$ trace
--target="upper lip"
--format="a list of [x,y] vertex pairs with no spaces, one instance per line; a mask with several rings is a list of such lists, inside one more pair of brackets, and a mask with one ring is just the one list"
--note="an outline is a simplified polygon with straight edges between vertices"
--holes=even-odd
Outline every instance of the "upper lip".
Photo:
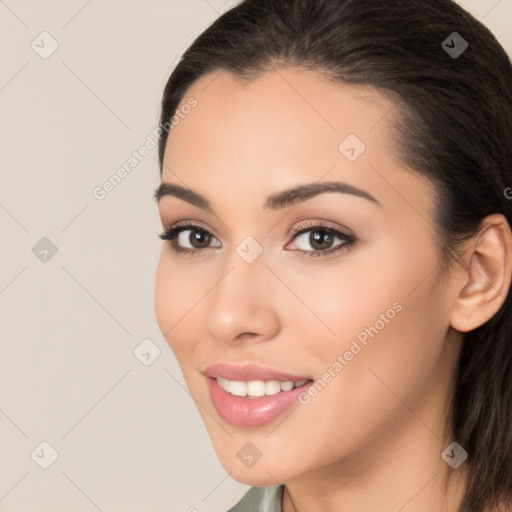
[[220,363],[216,363],[208,366],[204,371],[205,375],[215,378],[220,377],[230,380],[241,381],[245,381],[260,380],[265,381],[272,380],[297,382],[303,380],[309,380],[310,376],[299,376],[286,373],[267,367],[251,364],[237,365]]

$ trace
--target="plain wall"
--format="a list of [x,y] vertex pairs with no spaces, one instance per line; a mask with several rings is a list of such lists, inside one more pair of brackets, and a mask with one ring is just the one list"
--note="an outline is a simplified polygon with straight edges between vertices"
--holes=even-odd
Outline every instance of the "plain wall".
[[[0,166],[1,170],[0,209],[1,248],[0,280],[0,512],[103,512],[225,511],[249,489],[231,479],[220,465],[198,412],[184,385],[182,374],[157,325],[154,312],[154,279],[161,243],[157,236],[161,227],[152,194],[160,180],[155,148],[100,200],[93,193],[151,138],[157,125],[161,93],[171,70],[188,43],[234,2],[220,0],[74,1],[9,0],[0,3]],[[465,0],[460,3],[492,30],[508,52],[512,55],[512,0]],[[146,338],[162,353],[147,367],[132,352]],[[39,443],[46,441],[59,453],[54,463],[45,470],[39,465],[50,461],[51,449]],[[51,55],[44,58],[56,41],[59,48]]]

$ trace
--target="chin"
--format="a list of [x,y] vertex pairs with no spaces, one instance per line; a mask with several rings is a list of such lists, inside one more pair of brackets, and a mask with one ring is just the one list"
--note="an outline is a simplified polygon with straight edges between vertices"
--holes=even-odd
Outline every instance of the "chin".
[[[231,448],[230,453],[217,451],[217,455],[224,469],[235,480],[243,484],[251,486],[264,487],[276,486],[290,480],[298,474],[298,469],[296,465],[297,460],[289,463],[282,458],[276,459],[274,451],[267,457],[263,454],[260,459],[246,462],[243,460],[243,456],[237,456],[243,449],[235,449]],[[244,446],[244,442],[239,445]],[[240,443],[236,442],[237,446]]]
[[[231,471],[230,476],[235,480],[246,485],[260,487],[270,487],[278,485],[285,482],[281,478],[270,469],[270,475],[263,469],[256,470],[254,467],[250,469],[236,469]],[[229,473],[229,469],[226,469]]]

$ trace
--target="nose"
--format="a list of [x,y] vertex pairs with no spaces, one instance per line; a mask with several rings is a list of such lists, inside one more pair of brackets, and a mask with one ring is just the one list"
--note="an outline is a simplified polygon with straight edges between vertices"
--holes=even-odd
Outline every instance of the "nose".
[[211,337],[222,342],[234,344],[244,340],[263,341],[275,337],[279,331],[280,327],[277,299],[279,294],[276,288],[278,282],[266,266],[266,261],[262,255],[255,261],[249,264],[236,255],[230,259],[229,264],[223,275],[211,291],[205,316],[205,327]]

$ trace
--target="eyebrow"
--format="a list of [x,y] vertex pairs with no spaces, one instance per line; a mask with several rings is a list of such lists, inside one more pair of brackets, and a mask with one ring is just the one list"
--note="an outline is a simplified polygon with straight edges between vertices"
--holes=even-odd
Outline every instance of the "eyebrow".
[[[378,200],[366,191],[346,183],[330,181],[328,182],[316,182],[298,186],[281,191],[268,197],[263,207],[274,210],[280,209],[297,204],[320,194],[334,192],[352,195],[358,197],[363,198],[382,206]],[[204,210],[213,213],[211,205],[207,199],[198,193],[175,184],[165,183],[161,183],[156,189],[153,197],[158,203],[163,196],[173,196],[183,200]]]

